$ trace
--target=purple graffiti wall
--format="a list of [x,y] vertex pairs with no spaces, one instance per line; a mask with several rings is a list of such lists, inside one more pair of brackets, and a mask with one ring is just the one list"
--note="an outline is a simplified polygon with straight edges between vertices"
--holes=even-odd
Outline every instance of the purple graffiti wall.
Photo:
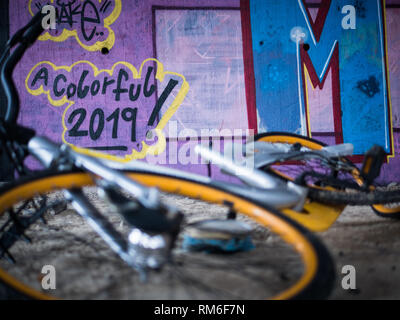
[[[143,1],[109,0],[105,1],[85,1],[86,7],[79,1],[62,1],[54,3],[62,19],[56,30],[49,30],[27,53],[15,71],[15,78],[23,103],[19,120],[22,124],[33,127],[40,133],[79,148],[87,148],[95,153],[115,156],[121,159],[143,159],[152,147],[157,145],[157,138],[148,133],[168,116],[164,129],[167,141],[171,139],[180,140],[161,150],[160,163],[169,162],[184,169],[204,173],[208,172],[206,166],[192,163],[181,164],[169,160],[170,154],[190,152],[179,147],[190,137],[207,144],[214,128],[220,130],[227,129],[226,138],[232,139],[233,129],[247,129],[240,16],[240,5],[238,0],[202,1]],[[41,7],[43,1],[10,1],[10,33],[14,32],[27,21]],[[186,133],[181,131],[186,128],[196,130]],[[184,92],[186,82],[190,88],[188,92]]]
[[[20,123],[35,128],[39,134],[48,136],[59,142],[63,141],[78,149],[83,148],[92,154],[124,161],[138,159],[160,163],[203,174],[208,174],[208,167],[192,157],[192,149],[198,142],[207,145],[211,142],[223,149],[224,141],[242,140],[251,134],[250,108],[245,67],[248,58],[242,30],[244,22],[241,7],[245,1],[235,0],[71,0],[51,1],[59,11],[57,29],[46,31],[24,57],[13,75],[21,96]],[[384,181],[400,181],[400,105],[400,68],[399,64],[400,40],[400,0],[386,0],[386,16],[388,57],[393,134],[395,155],[384,168],[382,175]],[[331,74],[327,74],[327,84],[323,89],[307,86],[310,109],[310,123],[316,138],[334,144],[334,136],[318,136],[318,132],[333,132],[332,99]],[[47,0],[9,0],[10,34],[15,33]],[[317,14],[319,0],[305,1],[315,5],[309,10],[314,20]],[[219,171],[213,167],[212,175],[220,177]]]

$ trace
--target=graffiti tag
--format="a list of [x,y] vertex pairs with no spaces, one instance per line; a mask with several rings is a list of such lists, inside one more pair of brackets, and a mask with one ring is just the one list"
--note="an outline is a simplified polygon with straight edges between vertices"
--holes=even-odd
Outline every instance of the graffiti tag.
[[115,34],[110,26],[114,23],[121,13],[121,0],[86,0],[82,1],[78,0],[29,0],[29,13],[33,16],[44,7],[50,5],[54,6],[56,14],[56,26],[55,30],[49,30],[39,37],[39,40],[45,41],[49,40],[57,42],[61,42],[66,40],[73,36],[83,48],[89,51],[97,51],[106,48],[110,50],[113,46],[115,42]]

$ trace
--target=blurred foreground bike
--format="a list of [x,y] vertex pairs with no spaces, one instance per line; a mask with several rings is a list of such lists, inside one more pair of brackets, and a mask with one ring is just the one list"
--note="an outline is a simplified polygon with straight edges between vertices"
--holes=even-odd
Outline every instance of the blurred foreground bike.
[[[12,71],[29,46],[33,44],[42,31],[41,22],[42,16],[38,13],[28,25],[17,32],[8,42],[2,57],[1,79],[8,101],[5,118],[0,120],[0,140],[2,152],[6,153],[19,176],[17,180],[0,188],[0,259],[0,298],[17,298],[124,299],[235,299],[274,298],[278,299],[309,298],[324,298],[328,296],[334,283],[334,266],[329,253],[316,236],[279,210],[288,210],[301,215],[307,194],[307,189],[260,171],[240,166],[216,153],[200,147],[196,150],[204,157],[244,181],[242,185],[216,181],[206,177],[135,161],[125,164],[102,160],[78,153],[66,145],[59,145],[44,137],[38,137],[33,130],[18,125],[19,103],[18,94],[12,79]],[[42,272],[44,266],[53,266],[56,271],[56,287],[48,291],[42,282],[47,279]],[[23,165],[27,156],[34,156],[48,169],[33,173]]]

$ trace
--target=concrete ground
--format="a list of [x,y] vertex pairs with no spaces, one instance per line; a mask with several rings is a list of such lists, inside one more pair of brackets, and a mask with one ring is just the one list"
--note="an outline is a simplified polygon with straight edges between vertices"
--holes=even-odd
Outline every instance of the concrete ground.
[[[95,292],[94,298],[102,299],[113,298],[139,298],[154,299],[152,292],[160,294],[162,299],[169,299],[170,295],[163,295],[162,279],[155,278],[154,282],[145,290],[140,291],[144,296],[138,296],[123,289],[122,283],[126,283],[129,288],[139,284],[137,276],[132,276],[132,270],[116,258],[86,223],[69,208],[57,215],[49,218],[49,224],[45,227],[38,225],[32,226],[29,234],[35,241],[35,245],[18,242],[12,250],[18,262],[17,267],[0,260],[0,265],[15,276],[28,282],[33,282],[37,288],[42,278],[40,271],[43,264],[55,264],[58,271],[57,281],[66,287],[66,298],[92,298],[91,293]],[[331,295],[330,299],[400,299],[400,220],[387,219],[376,216],[369,207],[347,207],[336,222],[328,231],[318,234],[331,253],[336,263],[337,276],[335,288]],[[254,237],[257,249],[249,255],[238,255],[238,259],[248,259],[265,260],[270,264],[275,263],[279,269],[279,277],[271,276],[287,284],[294,278],[298,276],[301,271],[284,248],[279,247],[271,236],[259,231]],[[346,265],[354,266],[356,273],[356,289],[344,290],[341,285],[344,275],[341,268]],[[172,202],[178,203],[190,214],[196,213],[204,216],[202,205],[191,199],[179,199],[173,198]],[[210,284],[226,275],[219,270],[214,273],[206,272],[204,276]],[[126,232],[118,216],[111,216],[111,220],[118,229]],[[183,291],[171,298],[192,299],[191,291]],[[250,292],[265,294],[257,289],[258,284],[256,280],[254,283],[246,282]],[[262,264],[261,269],[247,270],[251,273],[263,274],[266,278],[271,277]],[[72,287],[77,284],[86,289],[97,286],[85,293]],[[90,275],[78,270],[85,270],[90,268],[95,270]],[[84,262],[77,258],[78,254],[85,257]],[[236,288],[238,296],[245,291]],[[137,277],[133,283],[127,284],[133,277]],[[217,214],[219,209],[211,209]],[[228,257],[228,262],[235,261]],[[207,263],[216,261],[208,259]]]
[[[331,295],[331,299],[400,299],[400,220],[389,219],[377,216],[370,207],[347,207],[332,227],[328,231],[318,234],[329,249],[336,263],[337,271],[337,283],[335,289]],[[342,278],[346,275],[341,273],[342,269],[346,265],[353,265],[356,271],[356,290],[343,290],[341,284]]]

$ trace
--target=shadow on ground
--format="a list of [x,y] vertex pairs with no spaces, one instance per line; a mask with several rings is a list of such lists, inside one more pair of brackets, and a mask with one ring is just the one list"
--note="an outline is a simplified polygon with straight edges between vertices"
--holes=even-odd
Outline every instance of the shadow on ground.
[[[331,295],[331,299],[400,299],[400,220],[377,217],[370,207],[347,207],[333,226],[328,231],[318,234],[330,251],[336,263],[337,271],[337,281],[335,289]],[[343,290],[341,284],[343,278],[342,269],[344,265],[351,265],[355,267],[356,273],[356,290]]]

